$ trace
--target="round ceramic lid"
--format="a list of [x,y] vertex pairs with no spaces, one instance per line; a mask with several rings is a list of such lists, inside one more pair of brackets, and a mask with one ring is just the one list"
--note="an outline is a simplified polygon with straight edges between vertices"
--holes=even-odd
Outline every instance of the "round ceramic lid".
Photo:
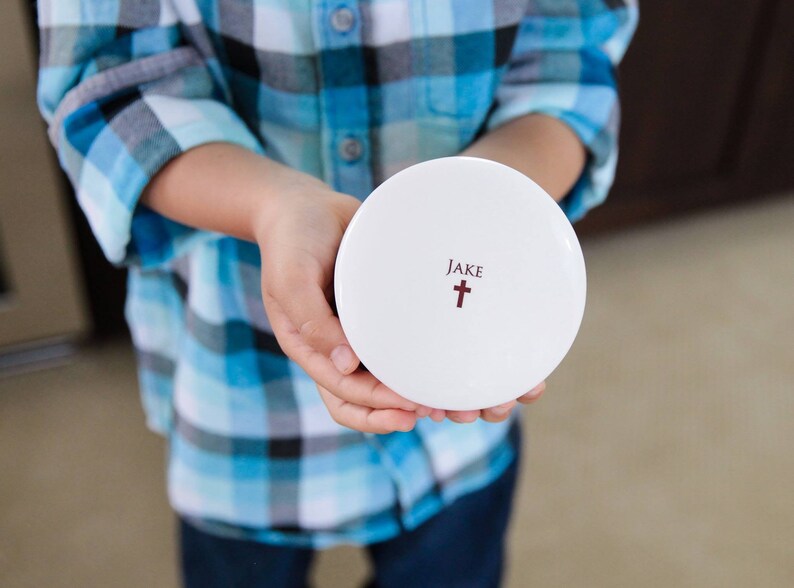
[[353,217],[340,244],[335,269],[335,298],[341,325],[354,351],[372,374],[403,397],[431,407],[452,410],[479,409],[505,403],[529,391],[547,377],[565,357],[579,329],[585,305],[586,281],[584,261],[574,230],[557,203],[528,177],[502,164],[470,157],[450,157],[419,163],[394,175],[372,192]]

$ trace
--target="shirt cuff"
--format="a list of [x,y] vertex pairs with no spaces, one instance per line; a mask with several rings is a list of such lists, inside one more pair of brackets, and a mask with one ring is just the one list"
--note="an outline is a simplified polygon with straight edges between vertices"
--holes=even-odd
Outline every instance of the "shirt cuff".
[[78,109],[64,120],[64,135],[68,140],[60,140],[59,155],[67,171],[80,170],[73,179],[79,202],[106,257],[116,265],[136,265],[146,268],[157,266],[183,254],[198,243],[220,238],[219,234],[192,228],[168,219],[139,202],[140,196],[152,178],[171,160],[194,147],[213,142],[233,143],[262,154],[262,146],[241,119],[227,105],[212,99],[189,99],[156,94],[138,97],[108,118],[106,104],[90,103]]
[[[574,222],[584,217],[587,212],[604,201],[614,181],[618,150],[617,146],[618,112],[617,95],[614,89],[592,88],[591,92],[599,94],[590,98],[586,95],[591,91],[578,89],[580,102],[585,103],[589,102],[598,112],[589,113],[594,118],[575,111],[562,109],[554,105],[552,101],[545,103],[539,102],[536,93],[524,100],[518,98],[500,106],[493,114],[488,125],[491,130],[513,119],[530,114],[541,114],[552,117],[566,124],[577,136],[587,151],[587,157],[584,169],[571,190],[560,202],[560,206],[570,221]],[[549,90],[550,95],[554,95],[554,90]]]
[[566,124],[580,140],[588,152],[585,168],[572,189],[559,204],[571,222],[581,218],[591,209],[604,201],[614,180],[617,158],[620,111],[613,59],[603,50],[584,48],[579,50],[569,50],[531,52],[512,70],[508,71],[497,93],[497,104],[488,121],[488,128],[492,129],[521,116],[535,113],[550,116]]

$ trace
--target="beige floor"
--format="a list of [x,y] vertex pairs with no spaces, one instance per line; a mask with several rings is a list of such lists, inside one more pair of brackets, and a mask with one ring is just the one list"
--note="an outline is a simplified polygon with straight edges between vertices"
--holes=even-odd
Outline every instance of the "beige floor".
[[[511,538],[510,587],[794,587],[794,200],[786,198],[585,242],[590,282],[588,306],[581,334],[568,358],[552,378],[545,400],[526,412],[530,441]],[[137,398],[130,349],[122,344],[82,353],[72,364],[30,374],[0,377],[0,587],[171,587],[176,585],[171,517],[163,493],[163,443],[145,430]],[[324,553],[315,575],[321,588],[354,586],[366,571],[359,551],[351,548]]]

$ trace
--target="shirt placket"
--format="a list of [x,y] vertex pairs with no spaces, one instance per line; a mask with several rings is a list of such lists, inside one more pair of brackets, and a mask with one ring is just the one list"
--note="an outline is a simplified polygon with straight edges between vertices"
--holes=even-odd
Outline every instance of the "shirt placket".
[[[371,158],[370,123],[362,39],[360,3],[356,2],[327,0],[314,3],[313,32],[318,54],[318,73],[320,80],[320,107],[321,111],[323,160],[325,181],[339,191],[353,195],[363,200],[373,189]],[[367,434],[366,438],[379,454],[383,465],[393,481],[399,502],[398,509],[402,524],[411,527],[413,511],[418,499],[435,485],[429,460],[425,458],[419,436],[414,432],[400,436],[378,436]]]
[[313,3],[313,33],[317,51],[317,64],[320,86],[319,92],[322,127],[322,153],[325,181],[338,191],[350,194],[362,200],[372,191],[371,160],[372,156],[369,129],[368,95],[361,38],[361,14],[358,2],[327,0]]

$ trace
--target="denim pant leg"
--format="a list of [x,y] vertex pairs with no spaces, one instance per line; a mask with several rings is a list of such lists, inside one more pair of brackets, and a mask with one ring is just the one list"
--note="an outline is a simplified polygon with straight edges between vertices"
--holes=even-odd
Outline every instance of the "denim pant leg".
[[184,588],[306,588],[308,573],[314,553],[312,549],[284,547],[255,542],[219,537],[202,531],[180,518],[181,565]]
[[393,539],[370,545],[368,549],[374,568],[374,576],[367,588],[499,588],[504,565],[505,538],[510,516],[520,460],[518,455],[515,460],[499,478],[481,490],[465,495],[414,530],[408,531]]

